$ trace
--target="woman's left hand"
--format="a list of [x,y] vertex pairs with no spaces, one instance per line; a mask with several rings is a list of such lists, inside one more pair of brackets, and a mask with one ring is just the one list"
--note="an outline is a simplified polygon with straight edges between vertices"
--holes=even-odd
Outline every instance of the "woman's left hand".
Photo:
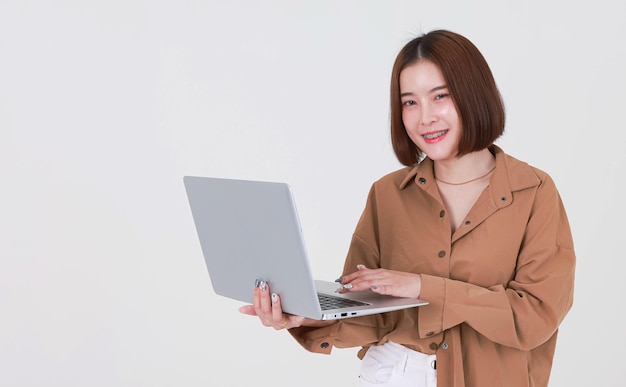
[[419,298],[421,291],[421,275],[417,274],[384,269],[369,269],[362,265],[357,265],[358,271],[341,277],[339,282],[342,286],[338,293],[344,293],[358,291],[371,290],[372,292],[399,297],[406,297]]

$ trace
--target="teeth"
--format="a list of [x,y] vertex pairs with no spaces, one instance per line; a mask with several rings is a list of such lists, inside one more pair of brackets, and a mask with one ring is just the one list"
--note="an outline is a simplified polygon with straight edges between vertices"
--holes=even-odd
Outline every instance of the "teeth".
[[426,139],[433,139],[438,137],[446,133],[447,131],[448,130],[444,130],[437,132],[428,134],[424,134],[423,137]]

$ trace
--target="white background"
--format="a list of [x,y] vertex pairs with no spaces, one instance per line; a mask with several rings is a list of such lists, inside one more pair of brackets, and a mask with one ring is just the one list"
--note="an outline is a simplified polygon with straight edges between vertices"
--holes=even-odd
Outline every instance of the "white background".
[[625,205],[618,192],[626,172],[624,110],[626,83],[626,2],[607,0],[585,2],[419,1],[68,1],[0,0],[0,386],[285,386],[354,385],[359,364],[355,349],[335,350],[331,356],[308,354],[286,333],[263,328],[256,319],[238,313],[239,303],[213,295],[182,184],[183,174],[288,181],[294,189],[316,276],[334,279],[340,273],[350,237],[362,209],[369,186],[377,178],[400,167],[393,154],[388,135],[388,91],[391,66],[397,50],[417,34],[441,27],[464,34],[480,48],[491,66],[506,103],[508,116],[506,134],[498,142],[507,152],[548,172],[556,181],[570,217],[578,259],[575,304],[562,326],[550,386],[624,386],[623,349],[626,343],[621,315],[624,261],[623,236]]

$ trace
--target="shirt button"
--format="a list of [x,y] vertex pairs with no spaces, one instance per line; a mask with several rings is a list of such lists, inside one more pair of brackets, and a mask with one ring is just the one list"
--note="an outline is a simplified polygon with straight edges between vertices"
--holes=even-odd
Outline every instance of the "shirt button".
[[503,202],[506,202],[507,200],[507,198],[506,197],[502,197],[499,199]]
[[432,350],[436,350],[437,348],[437,344],[433,342],[429,344],[429,348]]
[[434,335],[434,332],[431,331],[431,332],[426,333],[426,336],[429,337]]
[[448,345],[447,343],[443,343],[441,346],[441,348],[445,350],[446,349],[448,349]]
[[329,343],[328,342],[324,342],[322,343],[321,344],[321,348],[325,349],[329,347]]
[[445,216],[445,211],[443,210],[441,210],[439,215],[441,219],[442,218]]
[[441,250],[438,254],[438,257],[441,258],[445,257],[446,253],[446,252],[442,250],[442,252]]
[[469,226],[471,224],[471,220],[470,222],[469,220],[465,222],[465,225]]
[[423,185],[426,183],[426,179],[422,177],[421,176],[418,180],[419,183]]

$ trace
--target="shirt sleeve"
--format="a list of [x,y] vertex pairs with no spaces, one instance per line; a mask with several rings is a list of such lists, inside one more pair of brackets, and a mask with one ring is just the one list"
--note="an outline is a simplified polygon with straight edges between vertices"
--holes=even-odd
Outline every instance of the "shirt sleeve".
[[515,276],[509,283],[496,285],[486,288],[461,281],[429,275],[422,275],[422,298],[429,300],[430,308],[424,308],[419,316],[419,337],[429,337],[464,322],[491,341],[503,345],[523,350],[531,350],[547,341],[556,331],[573,303],[575,256],[569,223],[560,197],[552,180],[547,175],[537,189],[521,248],[518,256]]
[[[392,330],[393,317],[386,313],[355,317],[339,320],[333,325],[320,328],[302,327],[290,329],[290,334],[308,351],[327,354],[331,353],[332,347],[344,348],[365,347],[378,343],[383,336]],[[357,226],[357,231],[353,236],[344,265],[343,275],[357,270],[356,265],[363,264],[367,267],[379,267],[379,253],[367,244],[359,234],[363,234],[370,238],[374,238],[376,234],[376,210],[373,204],[375,195],[372,190],[369,195],[366,207]]]
[[330,354],[333,347],[341,348],[364,347],[376,344],[385,333],[388,332],[389,320],[385,313],[338,320],[335,324],[321,328],[302,327],[289,329],[289,332],[302,347],[311,352],[326,354]]

